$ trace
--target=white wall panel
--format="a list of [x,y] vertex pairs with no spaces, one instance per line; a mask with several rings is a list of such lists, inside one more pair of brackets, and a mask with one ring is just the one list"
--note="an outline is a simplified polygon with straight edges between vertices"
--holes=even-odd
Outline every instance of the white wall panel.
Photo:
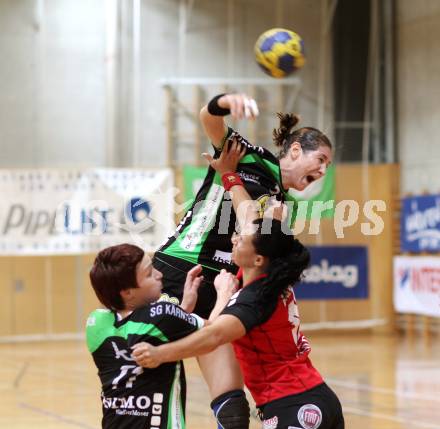
[[[133,2],[120,2],[119,50],[115,58],[106,58],[106,1],[102,0],[2,0],[0,4],[0,154],[0,167],[104,166],[110,160],[123,166],[161,166],[166,163],[165,96],[159,82],[160,78],[181,77],[264,77],[253,59],[253,46],[257,36],[264,30],[280,25],[295,30],[305,38],[308,60],[305,69],[298,74],[303,81],[300,97],[292,108],[303,116],[302,124],[317,125],[320,58],[321,1],[281,0],[270,2],[263,0],[195,0],[189,12],[183,40],[179,17],[181,1],[177,0],[141,0],[138,86],[133,82],[136,77],[133,38]],[[331,98],[327,96],[325,131],[330,131]],[[115,63],[115,84],[109,86],[108,73],[110,61]],[[40,26],[36,25],[38,4],[42,5]],[[110,130],[114,130],[115,142],[108,142]],[[331,86],[327,76],[325,85],[328,91]],[[114,153],[108,157],[107,144]]]
[[36,11],[37,1],[11,1],[0,1],[0,51],[2,59],[0,70],[0,143],[1,147],[0,166],[5,167],[86,165],[103,165],[104,115],[105,98],[104,87],[104,16],[101,0],[80,1],[60,0],[46,0],[39,3],[44,5],[40,20]]
[[440,159],[439,129],[440,104],[440,3],[436,0],[426,0],[414,2],[409,0],[398,0],[397,5],[397,69],[398,131],[399,153],[402,166],[402,193],[440,192],[440,175],[437,170]]

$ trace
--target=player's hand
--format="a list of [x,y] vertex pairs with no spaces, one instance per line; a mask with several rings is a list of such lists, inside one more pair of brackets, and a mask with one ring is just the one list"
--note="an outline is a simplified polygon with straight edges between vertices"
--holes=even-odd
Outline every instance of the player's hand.
[[283,221],[287,218],[288,212],[288,207],[283,203],[279,201],[274,197],[270,197],[267,201],[264,207],[263,206],[264,212],[264,218],[272,218],[276,220]]
[[233,274],[228,272],[223,268],[220,273],[216,277],[214,281],[214,285],[217,292],[217,296],[224,298],[227,300],[237,291],[239,286],[239,282]]
[[227,108],[231,110],[231,115],[235,120],[248,119],[254,119],[258,116],[259,112],[258,106],[255,100],[245,94],[226,94],[218,99],[218,105],[223,108]]
[[217,294],[216,304],[211,312],[209,318],[210,321],[214,321],[218,317],[229,301],[231,297],[238,289],[239,283],[235,276],[223,269],[222,269],[220,273],[215,277],[214,284]]
[[240,161],[246,153],[246,147],[239,143],[235,138],[232,140],[227,140],[219,157],[215,159],[211,155],[207,153],[203,153],[204,158],[209,162],[210,166],[216,170],[221,176],[226,173],[235,172]]
[[200,275],[202,271],[202,265],[197,265],[190,270],[189,270],[187,274],[183,292],[183,296],[181,306],[185,311],[189,313],[193,311],[197,301],[198,295],[198,290],[204,277]]
[[158,348],[149,344],[144,342],[140,342],[132,346],[132,356],[137,364],[138,365],[147,368],[155,368],[159,366],[162,362],[159,355]]

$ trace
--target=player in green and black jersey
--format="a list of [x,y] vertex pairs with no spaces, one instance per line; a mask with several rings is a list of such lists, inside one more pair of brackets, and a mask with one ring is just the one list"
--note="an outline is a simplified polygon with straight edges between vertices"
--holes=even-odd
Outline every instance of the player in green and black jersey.
[[[154,266],[165,275],[164,292],[173,297],[181,298],[182,292],[181,282],[187,271],[197,264],[202,264],[205,280],[199,292],[199,299],[196,305],[195,312],[203,317],[207,318],[215,302],[215,292],[212,281],[222,268],[235,273],[236,269],[231,260],[231,243],[230,238],[235,229],[235,222],[236,218],[229,195],[225,192],[221,182],[221,177],[210,167],[192,206],[187,212],[180,223],[174,235],[155,253]],[[260,203],[261,211],[271,198],[280,201],[284,201],[290,197],[282,187],[278,160],[265,148],[253,146],[229,127],[223,141],[230,141],[236,138],[246,149],[246,154],[238,167],[238,171],[251,197]],[[216,158],[222,152],[216,148],[215,153]]]
[[[219,156],[226,142],[236,140],[245,148],[245,155],[238,166],[237,171],[251,197],[261,204],[261,213],[270,198],[288,203],[293,218],[296,210],[295,201],[288,193],[289,188],[303,190],[309,184],[323,176],[331,159],[331,144],[324,134],[313,128],[301,128],[291,133],[298,120],[294,115],[280,115],[281,122],[279,130],[274,132],[274,142],[282,149],[278,157],[265,148],[253,145],[231,128],[225,126],[223,117],[210,114],[206,106],[201,113],[202,122],[215,150],[214,158]],[[153,263],[164,275],[164,292],[178,298],[182,295],[182,280],[188,270],[196,264],[202,264],[205,281],[200,290],[195,312],[206,318],[215,302],[215,290],[209,285],[221,269],[236,270],[231,261],[231,236],[234,231],[236,218],[229,195],[223,188],[220,175],[210,166],[193,204],[182,219],[174,234],[156,252]],[[243,96],[226,95],[219,98],[217,103],[238,103],[248,99]],[[238,107],[235,118],[241,119]]]
[[[170,302],[154,302],[159,299],[162,287],[162,274],[152,267],[151,260],[138,246],[123,244],[105,249],[98,254],[90,273],[91,282],[98,298],[107,309],[99,309],[92,312],[87,321],[87,345],[97,367],[102,386],[101,396],[103,416],[102,425],[103,429],[137,429],[185,429],[185,401],[186,389],[183,362],[172,362],[153,370],[138,367],[131,356],[132,346],[140,341],[146,341],[158,345],[182,338],[202,327],[204,322],[199,316],[187,313],[184,309]],[[197,296],[197,289],[202,279],[199,275],[201,270],[201,266],[196,266],[187,275],[182,306],[189,311],[193,309]]]
[[[280,150],[276,157],[266,149],[253,145],[225,124],[224,116],[229,115],[238,120],[245,118],[254,119],[258,114],[258,109],[255,101],[243,94],[222,94],[212,99],[209,104],[202,109],[200,116],[206,134],[213,144],[215,152],[214,158],[219,156],[227,141],[238,141],[245,149],[245,154],[236,170],[252,198],[260,202],[261,214],[269,197],[285,203],[289,198],[287,192],[290,187],[301,191],[311,183],[324,175],[332,157],[331,143],[323,133],[313,127],[306,127],[293,130],[299,118],[291,114],[279,114],[280,124],[278,130],[274,130],[274,143]],[[195,313],[206,317],[214,305],[216,296],[212,282],[217,273],[223,268],[235,273],[236,267],[231,264],[231,236],[235,227],[235,216],[229,196],[222,186],[220,176],[210,167],[192,206],[183,218],[174,235],[155,253],[153,265],[164,274],[164,293],[181,299],[182,293],[182,281],[188,269],[197,264],[202,264],[205,281],[201,285]],[[232,404],[228,399],[228,391],[236,392],[242,385],[241,375],[229,345],[225,345],[208,355],[199,357],[200,366],[210,388],[211,396],[215,399],[212,405],[214,410],[219,406],[224,410]],[[246,411],[246,406],[243,394],[241,408],[232,410],[229,415],[237,415]],[[247,427],[246,423],[240,422],[235,425],[227,426],[223,425],[226,429]]]

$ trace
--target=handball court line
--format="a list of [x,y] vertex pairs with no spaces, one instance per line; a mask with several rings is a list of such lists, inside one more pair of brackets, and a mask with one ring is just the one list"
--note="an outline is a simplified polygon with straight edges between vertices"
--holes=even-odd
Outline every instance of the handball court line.
[[62,415],[37,407],[35,407],[25,403],[19,403],[18,406],[38,414],[53,418],[57,421],[73,426],[85,429],[96,429],[95,427],[75,420],[64,417]]
[[23,362],[20,369],[19,370],[17,375],[14,380],[13,385],[14,388],[18,388],[21,381],[26,373],[29,366],[29,362]]
[[[47,369],[38,367],[38,363],[31,366],[29,361],[18,360],[10,358],[1,357],[0,363],[0,367],[13,369],[18,372],[12,383],[12,387],[18,388],[26,374],[26,377],[42,377],[46,380],[48,377]],[[48,376],[58,382],[63,382],[67,385],[66,388],[70,388],[72,384],[76,385],[79,379],[87,379],[88,375],[85,370],[86,366],[79,368],[75,368],[69,369],[69,374],[65,371],[54,371]],[[63,359],[62,355],[59,359]],[[1,387],[0,390],[4,390]]]
[[371,412],[350,407],[343,407],[344,414],[352,414],[372,418],[379,419],[401,423],[405,425],[404,427],[412,428],[417,427],[429,429],[439,429],[438,423],[434,424],[412,420],[406,417],[401,417],[380,413]]
[[339,387],[353,390],[364,391],[386,395],[391,395],[396,397],[415,400],[436,402],[440,402],[440,397],[434,397],[429,395],[425,395],[412,392],[407,392],[399,390],[387,388],[373,387],[371,385],[365,384],[342,381],[330,378],[326,378],[326,381],[331,385]]

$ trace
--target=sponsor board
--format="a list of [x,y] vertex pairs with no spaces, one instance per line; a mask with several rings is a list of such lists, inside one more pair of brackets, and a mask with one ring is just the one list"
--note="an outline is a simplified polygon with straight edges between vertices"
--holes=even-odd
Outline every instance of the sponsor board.
[[97,169],[76,169],[66,170],[44,169],[33,169],[29,170],[0,170],[0,192],[2,196],[0,203],[0,255],[41,255],[93,253],[107,246],[127,242],[139,245],[146,251],[154,251],[161,242],[174,230],[174,200],[173,177],[171,170]]
[[424,195],[404,198],[402,199],[401,222],[401,252],[413,252],[417,253],[424,252],[436,252],[440,251],[440,195]]
[[393,298],[395,311],[403,313],[411,313],[436,317],[440,317],[440,257],[428,256],[424,257],[420,256],[396,256],[394,259],[394,291]]
[[311,254],[311,263],[308,269],[304,273],[304,279],[295,288],[295,294],[298,299],[363,299],[368,297],[368,252],[366,247],[362,246],[310,246],[308,248]]
[[208,170],[207,166],[203,167],[184,165],[183,170],[184,200],[192,202],[197,194],[202,185]]

